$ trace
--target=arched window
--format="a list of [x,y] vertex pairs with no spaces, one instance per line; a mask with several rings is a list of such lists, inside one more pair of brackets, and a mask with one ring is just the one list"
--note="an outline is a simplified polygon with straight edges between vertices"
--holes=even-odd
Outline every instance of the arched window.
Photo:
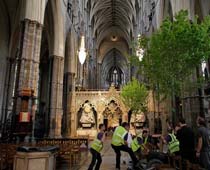
[[121,69],[119,67],[115,66],[113,67],[111,67],[109,71],[108,81],[111,86],[112,83],[115,87],[119,87],[122,83],[122,74],[123,76]]

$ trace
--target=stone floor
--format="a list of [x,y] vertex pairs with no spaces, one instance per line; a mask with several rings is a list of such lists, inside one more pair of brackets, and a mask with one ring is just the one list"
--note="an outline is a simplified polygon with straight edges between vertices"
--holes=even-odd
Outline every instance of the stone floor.
[[[111,147],[111,141],[109,140],[108,139],[105,143],[104,148],[101,154],[102,154],[102,162],[100,170],[115,170],[115,154],[112,148]],[[88,167],[90,162],[91,162],[91,154],[89,154],[88,158],[84,163],[78,170],[87,170]],[[128,167],[124,164],[121,164],[121,170],[126,170],[127,168]]]
[[[102,154],[102,163],[100,169],[101,170],[115,170],[115,154],[112,148],[111,147],[111,141],[109,140],[107,140],[104,145],[104,148],[101,154]],[[59,170],[87,170],[89,165],[91,161],[91,153],[90,155],[89,151],[82,151],[81,154],[81,161],[77,164],[72,167],[69,166],[69,163],[65,162],[67,163],[64,162],[58,166],[57,167],[56,169]],[[127,166],[126,165],[122,163],[121,166],[121,170],[127,170]]]

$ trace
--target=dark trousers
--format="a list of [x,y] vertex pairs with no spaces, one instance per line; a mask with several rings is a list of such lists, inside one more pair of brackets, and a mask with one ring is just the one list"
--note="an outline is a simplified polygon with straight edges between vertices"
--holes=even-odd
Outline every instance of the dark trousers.
[[[90,147],[90,151],[92,155],[92,160],[89,166],[88,170],[93,170],[93,168],[95,164],[96,163],[95,170],[99,170],[100,168],[101,163],[102,161],[101,154],[95,150],[91,148]],[[97,160],[97,164],[96,161],[96,159]]]
[[127,145],[123,145],[119,146],[111,145],[116,154],[116,168],[119,168],[120,170],[120,160],[121,154],[120,150],[121,151],[127,152],[130,156],[133,162],[134,167],[136,165],[138,161],[134,153]]
[[205,152],[201,152],[200,155],[199,162],[202,167],[208,170],[210,170],[210,152],[209,154],[210,151],[203,151]]

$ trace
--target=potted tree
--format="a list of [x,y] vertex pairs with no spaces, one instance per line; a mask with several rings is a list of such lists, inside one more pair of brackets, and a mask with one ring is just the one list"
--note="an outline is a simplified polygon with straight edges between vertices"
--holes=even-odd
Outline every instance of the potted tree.
[[[135,60],[135,63],[137,63],[141,72],[147,79],[150,89],[154,91],[160,101],[160,98],[165,99],[171,99],[171,107],[170,111],[172,115],[174,122],[177,114],[180,114],[181,110],[178,106],[177,102],[182,96],[182,92],[191,89],[188,87],[193,87],[194,91],[198,90],[198,86],[200,81],[203,76],[199,77],[199,68],[201,67],[201,63],[205,61],[209,58],[210,54],[210,37],[209,39],[210,31],[210,18],[206,17],[203,22],[199,23],[196,17],[194,21],[189,20],[187,11],[181,10],[175,17],[173,21],[168,18],[164,20],[160,29],[155,32],[148,38],[143,38],[139,39],[139,46],[144,49],[145,52],[142,61]],[[195,75],[196,79],[193,80],[189,78],[191,75]],[[182,104],[179,102],[180,106]]]
[[[143,83],[141,83],[136,79],[133,78],[132,81],[128,82],[128,84],[123,87],[121,91],[121,94],[122,100],[127,107],[129,107],[132,112],[133,115],[134,113],[136,118],[136,114],[145,114],[147,110],[147,103],[148,91],[146,87]],[[135,123],[139,123],[141,122],[137,122]],[[130,115],[129,115],[127,116],[132,116]]]

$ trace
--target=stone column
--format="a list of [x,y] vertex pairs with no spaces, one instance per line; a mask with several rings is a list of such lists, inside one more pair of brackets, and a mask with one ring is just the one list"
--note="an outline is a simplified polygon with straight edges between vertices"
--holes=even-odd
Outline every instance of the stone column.
[[[37,98],[38,92],[39,69],[40,55],[41,40],[42,32],[42,26],[39,22],[30,20],[28,19],[24,19],[21,23],[20,39],[19,46],[19,53],[17,57],[17,71],[15,72],[16,76],[15,95],[13,113],[19,114],[22,111],[31,113],[32,109],[32,100]],[[16,115],[13,115],[13,125],[11,126],[14,126],[12,131],[16,131],[23,132],[21,131],[25,128],[21,128],[21,124],[17,122],[17,119],[15,119]],[[19,125],[20,129],[16,128],[14,125],[15,120],[16,121],[16,125]],[[27,90],[27,94],[25,93]]]
[[76,101],[75,103],[76,99],[76,94],[74,90],[72,93],[72,98],[71,113],[71,123],[70,121],[71,125],[70,124],[71,128],[70,126],[71,130],[71,133],[70,131],[71,136],[76,136],[77,134],[77,122],[75,121],[77,121],[76,117],[77,117],[76,113],[77,115],[76,106]]
[[2,94],[3,100],[4,98],[2,106],[1,123],[1,125],[0,129],[2,130],[2,134],[4,134],[6,130],[6,122],[8,117],[9,111],[8,106],[9,108],[9,97],[10,99],[12,95],[12,91],[11,89],[13,81],[11,81],[12,73],[14,66],[14,58],[11,58],[7,57],[6,72],[5,76],[6,74],[4,85],[4,92]]
[[69,117],[68,121],[69,125],[68,123],[68,136],[76,136],[77,134],[77,122],[76,115],[77,117],[76,113],[77,115],[76,106],[76,95],[75,91],[76,87],[75,88],[76,84],[75,73],[72,73],[73,77],[72,78],[72,90],[70,94],[69,93],[70,97],[70,114],[68,114],[68,119]]
[[98,88],[97,83],[98,77],[97,72],[98,74],[97,70],[98,72],[97,68],[98,70],[97,65],[97,61],[98,51],[99,50],[95,49],[93,57],[94,68],[92,69],[94,69],[93,74],[94,75],[93,78],[93,82],[94,84],[93,89],[97,89]]
[[26,19],[22,22],[23,28],[24,26],[23,30],[20,45],[23,49],[20,49],[21,53],[21,57],[20,60],[21,60],[20,73],[19,80],[18,89],[20,92],[22,88],[29,88],[34,90],[34,96],[36,96],[37,97],[39,74],[40,51],[41,44],[42,26],[40,23]]
[[[126,80],[130,81],[134,75],[133,74],[133,67],[131,63],[129,61],[128,65],[129,71],[129,78]],[[132,55],[132,49],[130,47],[129,51],[129,55]]]
[[97,89],[101,89],[101,65],[103,64],[99,63],[96,65],[98,66],[97,69]]
[[63,112],[62,100],[63,96],[63,83],[64,65],[64,57],[60,56],[53,55],[52,57],[51,55],[51,64],[52,68],[51,77],[51,94],[50,101],[51,99],[50,106],[50,128],[49,137],[53,138],[57,138],[61,137],[61,128],[62,124],[61,124]]
[[89,74],[88,76],[89,61],[86,61],[83,67],[83,85],[85,89],[89,89],[88,78]]
[[65,74],[66,79],[65,81],[66,85],[66,89],[64,89],[64,108],[63,123],[65,125],[64,129],[65,127],[65,135],[66,137],[70,137],[71,129],[71,120],[72,114],[71,110],[72,104],[72,95],[75,90],[75,73],[68,72],[66,73]]

